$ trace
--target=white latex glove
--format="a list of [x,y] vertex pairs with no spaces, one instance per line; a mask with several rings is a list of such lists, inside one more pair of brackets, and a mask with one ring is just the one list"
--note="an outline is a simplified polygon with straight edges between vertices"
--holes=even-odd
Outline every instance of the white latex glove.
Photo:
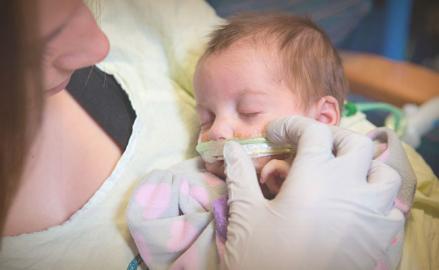
[[262,196],[253,164],[239,144],[231,142],[226,145],[224,150],[229,198],[229,221],[225,253],[222,268],[231,269],[389,269],[397,266],[399,258],[393,260],[388,253],[400,253],[390,247],[399,241],[404,224],[404,215],[392,205],[400,185],[400,175],[388,166],[372,159],[374,150],[372,141],[368,137],[336,127],[330,127],[302,117],[291,117],[272,123],[268,129],[268,139],[276,143],[289,143],[298,146],[297,155],[291,167],[290,172],[279,193],[273,200],[267,200]]

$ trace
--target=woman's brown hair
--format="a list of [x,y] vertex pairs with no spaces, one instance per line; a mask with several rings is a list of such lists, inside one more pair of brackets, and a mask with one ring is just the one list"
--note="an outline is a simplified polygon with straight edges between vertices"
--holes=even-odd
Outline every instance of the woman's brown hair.
[[26,154],[35,128],[39,126],[42,104],[42,93],[40,89],[40,71],[41,44],[38,40],[37,32],[36,1],[16,0],[12,1],[0,1],[0,34],[1,38],[0,47],[0,174],[0,231],[2,231],[7,216],[7,212],[19,183],[25,161]]

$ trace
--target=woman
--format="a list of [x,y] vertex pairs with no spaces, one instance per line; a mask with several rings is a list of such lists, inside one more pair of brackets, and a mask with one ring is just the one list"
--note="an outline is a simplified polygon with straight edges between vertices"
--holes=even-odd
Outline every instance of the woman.
[[[130,92],[132,103],[139,115],[134,126],[129,145],[122,155],[122,151],[114,141],[72,97],[64,90],[73,72],[77,69],[94,64],[104,58],[108,51],[108,40],[98,27],[92,15],[81,0],[40,0],[35,3],[35,9],[26,10],[26,19],[32,10],[36,12],[31,25],[37,41],[42,43],[43,54],[27,43],[21,52],[27,50],[37,53],[42,64],[34,70],[33,77],[38,78],[41,70],[41,85],[44,102],[42,109],[42,119],[38,129],[26,130],[30,119],[22,119],[27,125],[16,128],[33,139],[25,154],[25,159],[16,159],[24,166],[17,166],[7,183],[13,183],[17,188],[8,188],[7,192],[14,195],[13,200],[5,201],[8,207],[0,254],[0,268],[67,269],[124,269],[137,253],[127,231],[124,215],[125,204],[133,184],[139,178],[139,167],[130,167],[131,163],[145,164],[145,172],[162,163],[147,162],[144,156],[150,145],[143,136],[152,135],[151,139],[161,140],[155,126],[145,129],[151,119],[142,114],[141,107],[154,107],[154,103],[138,104],[144,96],[135,100],[135,92]],[[291,221],[302,215],[296,204],[287,200],[276,203],[291,209],[280,216],[272,216],[272,208],[266,208],[267,204],[261,203],[255,190],[247,190],[245,183],[253,183],[254,172],[248,159],[237,145],[231,144],[226,155],[228,167],[231,215],[229,228],[230,239],[226,245],[226,266],[232,269],[236,268],[245,269],[253,263],[259,251],[248,249],[243,265],[239,260],[243,247],[257,248],[259,242],[288,251],[257,259],[265,266],[280,261],[285,266],[291,265],[288,244],[281,246],[278,238],[271,233],[281,229],[284,233],[281,239],[317,240],[312,238],[325,233],[326,228],[320,228],[320,234],[308,234],[298,230],[289,230]],[[343,168],[350,167],[349,163],[332,162],[329,158],[333,142],[345,153],[350,153],[365,164],[362,170],[351,172],[348,180],[366,182],[367,167],[370,159],[371,145],[364,137],[336,130],[332,139],[329,130],[308,121],[286,120],[269,131],[275,137],[299,144],[300,153],[317,159],[304,158],[295,168],[307,173],[289,177],[291,183],[311,182],[316,177],[322,180],[345,176]],[[245,233],[268,219],[276,227],[253,234]],[[161,146],[157,153],[150,153],[151,157],[158,159],[161,152],[173,155],[173,141]],[[294,194],[308,194],[313,188],[304,184],[293,188]],[[32,80],[25,80],[30,92],[39,95]],[[304,220],[315,223],[319,221],[319,215],[306,215]],[[386,175],[394,176],[394,172],[388,168],[380,167],[379,171]],[[336,247],[323,245],[326,254],[332,254]],[[294,262],[306,261],[307,257],[300,253]],[[317,151],[312,145],[323,145],[323,151]],[[168,6],[177,5],[177,1],[163,4]],[[347,220],[344,226],[349,222],[365,222],[361,220]],[[334,237],[345,238],[344,231]],[[164,119],[169,119],[168,115],[156,114]],[[12,54],[10,50],[2,50],[3,54]],[[321,140],[321,134],[326,134],[327,140]],[[360,246],[375,244],[365,241]],[[325,216],[324,222],[334,221]],[[114,5],[122,5],[120,1],[114,1]],[[315,166],[323,169],[315,173]],[[25,89],[17,84],[16,90]]]
[[[63,91],[67,85],[73,72],[77,69],[94,64],[104,58],[108,51],[109,45],[106,37],[97,26],[93,16],[82,1],[58,1],[44,0],[37,3],[37,16],[39,23],[36,30],[38,41],[42,41],[43,52],[41,57],[42,75],[42,89],[45,100],[45,105],[43,109],[43,121],[38,132],[35,136],[28,154],[33,160],[27,160],[22,175],[20,187],[10,208],[4,231],[5,235],[14,235],[42,230],[65,221],[69,216],[80,208],[102,183],[112,170],[116,161],[120,158],[120,151],[115,145],[97,126],[92,119],[82,113],[80,106],[72,102],[70,97]],[[89,160],[96,158],[91,153],[88,160],[83,158],[85,154],[90,153],[91,146],[82,141],[94,141],[102,143],[93,146],[94,150],[105,151],[99,166]],[[64,121],[69,121],[69,118],[75,118],[77,131],[75,135],[55,132]],[[58,203],[54,204],[46,198],[52,198]],[[79,159],[80,154],[83,161],[79,162],[73,161]],[[76,194],[72,197],[65,193],[67,192]],[[63,167],[63,171],[55,169]],[[65,172],[75,172],[70,175]],[[40,214],[45,211],[44,217]]]
[[[33,260],[18,259],[21,255],[27,252],[26,248],[34,250],[39,244],[43,259],[62,250],[75,242],[74,238],[79,239],[73,230],[80,228],[75,225],[68,228],[60,225],[61,230],[52,229],[57,225],[62,224],[83,206],[98,189],[112,171],[121,154],[119,147],[71,97],[68,93],[64,90],[73,72],[77,69],[94,64],[106,56],[109,46],[107,38],[98,27],[92,14],[81,0],[58,1],[54,0],[37,1],[8,1],[11,9],[2,9],[6,14],[10,13],[11,17],[0,17],[12,21],[20,15],[15,29],[6,28],[6,24],[2,24],[2,31],[9,30],[17,35],[21,46],[11,46],[1,51],[4,56],[11,55],[11,63],[28,51],[35,55],[35,64],[29,67],[23,64],[10,72],[20,77],[2,77],[2,81],[20,82],[25,77],[27,83],[14,85],[10,92],[1,92],[8,97],[1,99],[2,105],[11,102],[8,96],[26,89],[22,97],[10,106],[23,112],[32,109],[32,113],[21,115],[11,110],[11,114],[23,117],[9,120],[23,125],[13,129],[10,141],[2,140],[2,157],[18,152],[26,158],[19,156],[12,160],[2,160],[2,191],[9,196],[2,198],[2,209],[8,207],[7,216],[2,212],[2,222],[4,219],[2,246],[0,264],[6,268],[21,267],[31,264],[38,268],[49,269],[54,267],[61,256],[49,262],[44,262],[37,258],[40,264],[32,264]],[[38,108],[25,103],[31,98],[31,103],[39,103],[39,98],[44,100],[44,106],[40,109],[43,121],[39,122]],[[59,242],[43,247],[50,239],[59,237]],[[70,254],[63,253],[69,257],[67,261],[81,261]],[[38,129],[29,129],[29,123],[37,123]],[[32,78],[40,79],[41,73],[41,85],[35,84]],[[2,130],[11,127],[2,121]],[[12,142],[16,149],[6,148]],[[2,68],[2,75],[6,75],[7,68]],[[29,31],[21,32],[27,27],[33,27]],[[15,255],[20,263],[15,263],[13,259]],[[26,138],[32,138],[31,143],[27,143]],[[10,171],[10,165],[16,166]],[[38,241],[39,237],[46,240]],[[15,138],[15,133],[21,136]],[[76,268],[73,264],[68,267]],[[44,231],[49,228],[54,230]]]

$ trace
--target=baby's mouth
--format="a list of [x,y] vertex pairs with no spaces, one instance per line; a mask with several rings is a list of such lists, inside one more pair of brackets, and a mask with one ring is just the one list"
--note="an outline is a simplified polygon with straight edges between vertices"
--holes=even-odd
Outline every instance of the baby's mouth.
[[[273,159],[286,160],[290,158],[292,154],[279,154],[275,155],[267,156],[256,158],[252,158],[252,161],[255,168],[258,179],[259,179],[261,170],[269,161]],[[223,179],[225,179],[227,175],[226,174],[226,166],[224,160],[218,160],[210,163],[208,162],[204,162],[206,170],[211,173]]]

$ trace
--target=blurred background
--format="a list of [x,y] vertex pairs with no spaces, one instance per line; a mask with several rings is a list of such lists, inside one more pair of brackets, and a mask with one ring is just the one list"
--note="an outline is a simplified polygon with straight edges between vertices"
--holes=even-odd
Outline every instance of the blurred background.
[[325,30],[338,48],[357,51],[376,53],[395,60],[404,60],[427,66],[434,69],[439,70],[439,1],[435,0],[238,0],[207,0],[220,16],[225,17],[244,11],[282,11],[310,17]]
[[[354,62],[354,74],[362,82],[368,79],[361,77],[375,76],[377,72],[383,72],[381,77],[371,78],[372,84],[382,84],[383,91],[392,88],[393,97],[389,97],[387,93],[379,93],[380,89],[362,88],[358,91],[352,88],[348,100],[355,102],[382,102],[391,103],[399,108],[408,103],[414,103],[419,106],[435,97],[439,97],[439,0],[239,0],[207,0],[220,16],[226,17],[239,12],[252,11],[275,11],[290,12],[294,14],[308,16],[327,32],[335,46],[342,51],[351,51],[362,55],[363,53],[377,55],[381,58],[363,58]],[[416,148],[433,169],[436,175],[439,175],[439,102],[437,108],[429,108],[429,113],[436,113],[434,117],[429,116],[433,121],[432,128],[423,134]],[[379,110],[366,113],[369,120],[378,126],[383,126],[388,113]],[[403,94],[409,92],[408,96],[400,99],[397,95]],[[355,82],[350,81],[351,87],[355,88]],[[377,92],[373,95],[369,95],[372,90]],[[344,61],[346,67],[350,62]],[[374,69],[380,70],[374,73]]]

